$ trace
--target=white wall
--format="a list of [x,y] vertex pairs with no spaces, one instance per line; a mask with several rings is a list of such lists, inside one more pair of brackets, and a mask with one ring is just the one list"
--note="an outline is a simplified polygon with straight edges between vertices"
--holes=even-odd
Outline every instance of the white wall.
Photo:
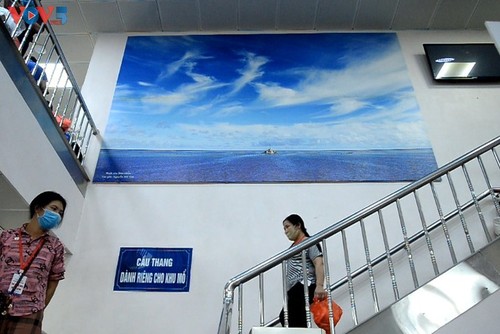
[[[92,184],[88,187],[81,223],[74,249],[74,254],[68,263],[66,280],[61,283],[52,303],[47,310],[44,325],[47,334],[68,333],[92,333],[96,334],[157,332],[177,334],[194,333],[216,333],[221,310],[223,288],[228,279],[288,247],[289,243],[283,235],[281,220],[293,211],[302,215],[310,232],[314,233],[400,188],[402,183],[348,184],[206,185],[142,185]],[[423,54],[422,44],[433,42],[492,42],[486,32],[405,32],[399,34],[401,44],[438,164],[442,165],[490,139],[497,137],[500,121],[500,85],[437,85],[431,80]],[[191,288],[189,293],[112,292],[119,248],[128,246],[147,247],[193,247],[193,255]],[[126,38],[124,35],[99,35],[84,88],[83,94],[105,141],[105,128]],[[274,291],[266,306],[277,315],[280,309],[281,291]],[[88,152],[89,167],[96,162],[100,142]]]
[[486,23],[485,21],[485,25],[496,46],[500,53],[500,22],[492,21],[487,21]]

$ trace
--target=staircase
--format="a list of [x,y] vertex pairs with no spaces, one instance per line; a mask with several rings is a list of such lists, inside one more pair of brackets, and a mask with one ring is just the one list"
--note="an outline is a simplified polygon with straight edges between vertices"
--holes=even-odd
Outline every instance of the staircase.
[[[498,276],[494,256],[498,247],[493,235],[493,220],[500,215],[499,188],[492,185],[500,185],[500,160],[496,150],[500,142],[499,136],[421,179],[408,185],[352,215],[334,224],[294,247],[278,254],[229,280],[224,289],[223,309],[221,315],[218,334],[245,333],[257,334],[257,330],[278,330],[277,312],[285,302],[286,295],[283,280],[286,259],[320,242],[323,248],[325,279],[330,295],[344,310],[343,318],[330,333],[431,333],[498,289]],[[437,298],[423,306],[440,305],[437,311],[417,307],[422,296]],[[464,283],[472,301],[455,300],[457,289],[464,289]],[[409,321],[414,324],[413,330],[404,331],[397,325]],[[313,321],[309,321],[309,334],[316,327]],[[488,263],[487,276],[481,264]],[[485,262],[485,254],[494,255]],[[458,288],[449,282],[461,282]],[[305,307],[310,318],[309,306]],[[236,310],[233,318],[233,305]]]
[[500,239],[498,239],[473,255],[409,294],[347,333],[352,334],[361,334],[365,333],[388,334],[433,333],[444,325],[448,323],[499,290],[500,286]]

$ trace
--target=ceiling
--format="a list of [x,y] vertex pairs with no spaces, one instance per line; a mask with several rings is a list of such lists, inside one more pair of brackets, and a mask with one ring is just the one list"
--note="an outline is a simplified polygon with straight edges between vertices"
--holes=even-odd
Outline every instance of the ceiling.
[[103,32],[110,33],[156,33],[160,32],[193,34],[200,33],[217,33],[275,31],[361,31],[438,30],[444,29],[459,30],[485,30],[484,21],[500,21],[500,0],[117,0],[90,1],[86,0],[42,0],[43,6],[67,7],[67,23],[53,27],[78,83],[82,84],[98,34]]
[[[67,7],[67,23],[53,27],[64,53],[79,84],[83,83],[97,37],[99,33],[186,33],[190,34],[203,33],[220,33],[289,31],[389,31],[412,30],[485,30],[484,21],[500,21],[500,0],[117,0],[56,0],[48,1],[42,0],[43,6]],[[8,221],[25,220],[28,214],[28,205],[0,172],[0,214]]]

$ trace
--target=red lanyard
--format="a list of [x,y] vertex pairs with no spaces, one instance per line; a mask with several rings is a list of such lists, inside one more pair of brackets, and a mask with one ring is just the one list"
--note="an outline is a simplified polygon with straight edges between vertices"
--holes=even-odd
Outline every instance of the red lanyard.
[[45,239],[43,238],[40,240],[35,250],[28,259],[27,263],[24,260],[23,252],[22,237],[22,233],[20,229],[19,231],[19,243],[20,267],[20,271],[23,272],[30,264],[38,253],[42,246],[43,246]]

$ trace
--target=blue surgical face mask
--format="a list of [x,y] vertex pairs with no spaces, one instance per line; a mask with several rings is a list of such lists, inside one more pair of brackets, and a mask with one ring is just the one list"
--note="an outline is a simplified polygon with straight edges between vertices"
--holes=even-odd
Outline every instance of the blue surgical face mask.
[[44,213],[43,215],[38,217],[39,224],[42,229],[46,231],[47,231],[56,227],[59,225],[62,219],[60,215],[59,214],[55,212],[50,210],[44,209]]

